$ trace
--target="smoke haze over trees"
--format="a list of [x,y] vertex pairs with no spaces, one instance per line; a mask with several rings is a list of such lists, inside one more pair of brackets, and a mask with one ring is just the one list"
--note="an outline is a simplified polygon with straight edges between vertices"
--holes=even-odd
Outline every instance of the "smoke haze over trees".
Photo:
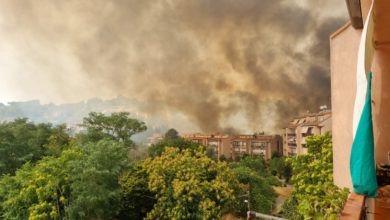
[[[266,1],[250,0],[237,1],[233,0],[193,0],[141,1],[131,0],[109,1],[102,0],[68,1],[4,1],[0,3],[0,56],[1,72],[0,92],[5,98],[1,101],[38,99],[46,103],[50,102],[61,103],[77,102],[95,97],[110,98],[121,95],[135,99],[134,108],[149,115],[177,120],[186,125],[187,132],[197,130],[206,132],[231,131],[233,127],[241,133],[258,130],[275,131],[285,124],[290,117],[310,110],[315,111],[321,105],[330,104],[329,35],[345,22],[346,9],[344,4],[335,0],[321,2],[308,0],[299,2],[283,0]],[[168,123],[169,127],[178,127]]]

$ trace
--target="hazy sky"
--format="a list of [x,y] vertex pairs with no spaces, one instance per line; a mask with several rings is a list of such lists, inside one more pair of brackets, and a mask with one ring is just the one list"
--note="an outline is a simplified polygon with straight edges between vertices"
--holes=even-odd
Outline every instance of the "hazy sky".
[[170,0],[163,1],[139,0],[71,0],[63,1],[41,0],[0,0],[0,102],[38,99],[45,103],[51,102],[60,103],[75,102],[95,97],[110,98],[120,95],[136,98],[142,105],[138,106],[139,110],[155,116],[168,117],[173,110],[186,118],[182,123],[189,123],[192,129],[209,132],[235,129],[244,133],[261,129],[272,131],[281,127],[290,116],[310,110],[317,110],[319,105],[330,104],[329,35],[348,20],[344,1],[336,0],[317,1],[309,0],[294,1],[282,0]]

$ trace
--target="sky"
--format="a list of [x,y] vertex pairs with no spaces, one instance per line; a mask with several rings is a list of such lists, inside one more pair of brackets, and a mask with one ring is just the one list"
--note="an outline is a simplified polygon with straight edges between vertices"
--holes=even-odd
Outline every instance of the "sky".
[[0,102],[39,100],[43,103],[54,103],[58,104],[78,102],[92,98],[111,99],[118,96],[124,96],[137,100],[137,110],[157,118],[165,118],[165,124],[180,125],[187,132],[197,131],[206,132],[247,132],[262,131],[273,132],[281,128],[293,117],[308,111],[317,111],[320,105],[330,105],[329,36],[348,20],[345,2],[337,0],[318,1],[308,0],[293,1],[283,0],[186,0],[144,1],[132,0],[70,0],[66,1],[0,0]]

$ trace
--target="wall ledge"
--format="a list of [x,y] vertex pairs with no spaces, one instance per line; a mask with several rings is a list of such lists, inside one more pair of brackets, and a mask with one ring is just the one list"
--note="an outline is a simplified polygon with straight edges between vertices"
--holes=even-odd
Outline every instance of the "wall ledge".
[[341,214],[339,219],[342,220],[361,220],[364,213],[365,201],[365,197],[361,195],[359,195],[353,192],[350,195],[348,198],[343,210],[342,214]]

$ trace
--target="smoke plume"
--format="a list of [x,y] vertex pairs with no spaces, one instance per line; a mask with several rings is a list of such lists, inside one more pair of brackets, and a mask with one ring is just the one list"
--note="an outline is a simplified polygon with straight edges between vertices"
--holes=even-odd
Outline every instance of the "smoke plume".
[[191,127],[205,132],[236,131],[245,132],[262,130],[273,131],[283,127],[292,117],[307,111],[317,111],[320,105],[330,105],[329,40],[329,35],[346,21],[346,12],[335,14],[333,8],[346,7],[337,0],[315,5],[308,0],[301,4],[285,0],[262,1],[256,0],[176,0],[154,1],[121,0],[111,1],[102,0],[38,1],[0,1],[0,47],[5,51],[0,54],[0,63],[8,63],[2,71],[6,80],[17,87],[16,99],[38,98],[45,101],[66,102],[95,97],[109,97],[120,95],[131,97],[140,101],[138,109],[151,115],[164,117],[172,112],[177,112],[185,116],[188,123],[195,126]]

